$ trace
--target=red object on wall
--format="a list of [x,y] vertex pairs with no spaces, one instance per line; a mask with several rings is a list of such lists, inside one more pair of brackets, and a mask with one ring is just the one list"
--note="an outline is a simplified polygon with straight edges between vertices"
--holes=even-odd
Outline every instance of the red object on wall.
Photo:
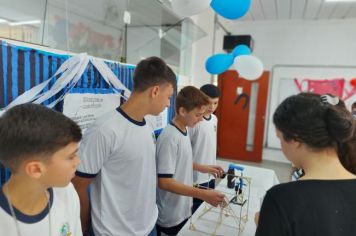
[[[264,72],[263,74],[258,80],[250,81],[240,78],[235,70],[229,70],[218,76],[218,85],[222,93],[220,100],[218,109],[216,113],[218,117],[218,148],[217,152],[219,157],[236,160],[240,160],[258,162],[262,161],[263,140],[264,136],[265,116],[267,101],[268,86],[269,76],[269,72]],[[258,88],[256,109],[255,118],[255,126],[253,140],[253,145],[249,147],[247,146],[248,124],[249,120],[250,102],[252,83],[258,83]],[[238,88],[243,91],[238,94]]]
[[[342,79],[335,78],[337,79],[314,80],[312,79],[304,79],[300,82],[299,83],[298,79],[294,79],[294,81],[300,92],[310,92],[318,94],[326,94],[328,93],[341,98],[343,97],[343,93],[345,88],[345,79],[341,78]],[[305,91],[303,91],[302,86],[303,82],[307,83],[307,86]]]
[[354,87],[356,87],[356,78],[353,78],[350,82],[350,84]]

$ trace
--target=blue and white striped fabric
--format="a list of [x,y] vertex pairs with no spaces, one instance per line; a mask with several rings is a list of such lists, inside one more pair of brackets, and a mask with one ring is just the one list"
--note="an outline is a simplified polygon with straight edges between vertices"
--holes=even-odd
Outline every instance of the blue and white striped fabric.
[[[0,40],[0,108],[4,108],[12,101],[21,94],[51,77],[57,70],[63,62],[67,60],[70,56],[51,53],[31,48],[14,45]],[[109,86],[102,77],[96,68],[91,64],[89,64],[75,88],[109,88]],[[133,77],[135,66],[129,65],[124,65],[119,63],[105,62],[128,90],[132,91],[133,87]],[[0,165],[0,186],[8,178],[9,174]],[[171,105],[168,112],[169,121],[174,117],[174,108],[176,92],[171,101]],[[57,94],[56,96],[48,100],[43,104],[48,105],[62,94]],[[57,78],[54,78],[44,90],[48,90],[53,84]],[[54,108],[59,111],[62,111],[62,101]]]

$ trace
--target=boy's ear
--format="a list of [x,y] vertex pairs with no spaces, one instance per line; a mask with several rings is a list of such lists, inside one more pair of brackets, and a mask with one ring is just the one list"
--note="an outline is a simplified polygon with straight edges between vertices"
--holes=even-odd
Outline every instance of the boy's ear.
[[26,174],[32,178],[37,179],[38,179],[44,174],[45,170],[45,166],[41,161],[37,161],[38,160],[34,161],[30,161],[26,163],[25,164],[24,169]]
[[302,147],[303,143],[297,140],[294,139],[289,142],[292,142],[294,148],[298,148]]
[[182,116],[184,116],[186,113],[186,109],[185,109],[182,107],[181,106],[178,110],[178,114]]
[[154,98],[158,96],[160,91],[160,87],[157,85],[156,85],[152,87],[151,90],[151,94],[149,94],[153,97],[151,98]]

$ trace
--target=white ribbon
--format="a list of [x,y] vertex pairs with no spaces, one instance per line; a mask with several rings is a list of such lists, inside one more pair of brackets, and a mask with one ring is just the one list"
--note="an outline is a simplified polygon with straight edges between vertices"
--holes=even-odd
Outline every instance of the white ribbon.
[[[40,104],[44,102],[54,96],[67,87],[67,88],[60,97],[47,106],[53,108],[57,104],[64,99],[65,94],[69,92],[78,82],[83,74],[88,65],[90,61],[99,72],[106,82],[112,87],[118,90],[124,90],[124,95],[120,95],[126,99],[130,96],[131,92],[130,90],[126,88],[111,70],[104,62],[103,60],[94,57],[90,57],[85,53],[72,57],[65,61],[56,72],[53,76],[48,79],[40,84],[23,93],[14,100],[6,107],[0,110],[0,115],[10,108],[20,104],[32,102],[33,103]],[[43,93],[43,89],[49,84],[53,77],[57,77],[59,74],[60,76],[51,87],[48,91],[44,92]]]
[[127,98],[131,95],[131,91],[125,87],[112,71],[104,62],[103,60],[92,57],[91,56],[90,60],[92,63],[97,69],[106,82],[112,87],[119,90],[124,90],[124,94],[126,95],[122,96],[127,100]]

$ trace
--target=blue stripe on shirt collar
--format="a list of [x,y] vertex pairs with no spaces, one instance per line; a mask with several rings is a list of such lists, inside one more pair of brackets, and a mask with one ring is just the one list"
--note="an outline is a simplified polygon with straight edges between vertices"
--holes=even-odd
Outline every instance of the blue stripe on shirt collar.
[[173,126],[181,133],[185,136],[187,136],[187,130],[185,131],[183,131],[179,128],[172,122],[170,124]]
[[203,118],[207,121],[211,120],[212,116],[211,114],[209,117],[210,118],[206,118],[204,115]]
[[[27,215],[21,212],[13,206],[16,217],[16,219],[24,223],[33,224],[33,223],[37,223],[44,219],[48,214],[49,210],[48,209],[48,205],[46,205],[46,206],[43,210],[43,211],[36,215]],[[0,208],[1,208],[12,217],[11,211],[6,197],[3,192],[3,191],[0,190]],[[48,189],[50,196],[49,198],[51,209],[53,205],[54,196],[52,187]]]
[[122,115],[129,121],[136,125],[140,126],[144,126],[146,123],[145,119],[142,120],[144,121],[138,121],[133,119],[120,108],[122,107],[118,107],[116,110]]

